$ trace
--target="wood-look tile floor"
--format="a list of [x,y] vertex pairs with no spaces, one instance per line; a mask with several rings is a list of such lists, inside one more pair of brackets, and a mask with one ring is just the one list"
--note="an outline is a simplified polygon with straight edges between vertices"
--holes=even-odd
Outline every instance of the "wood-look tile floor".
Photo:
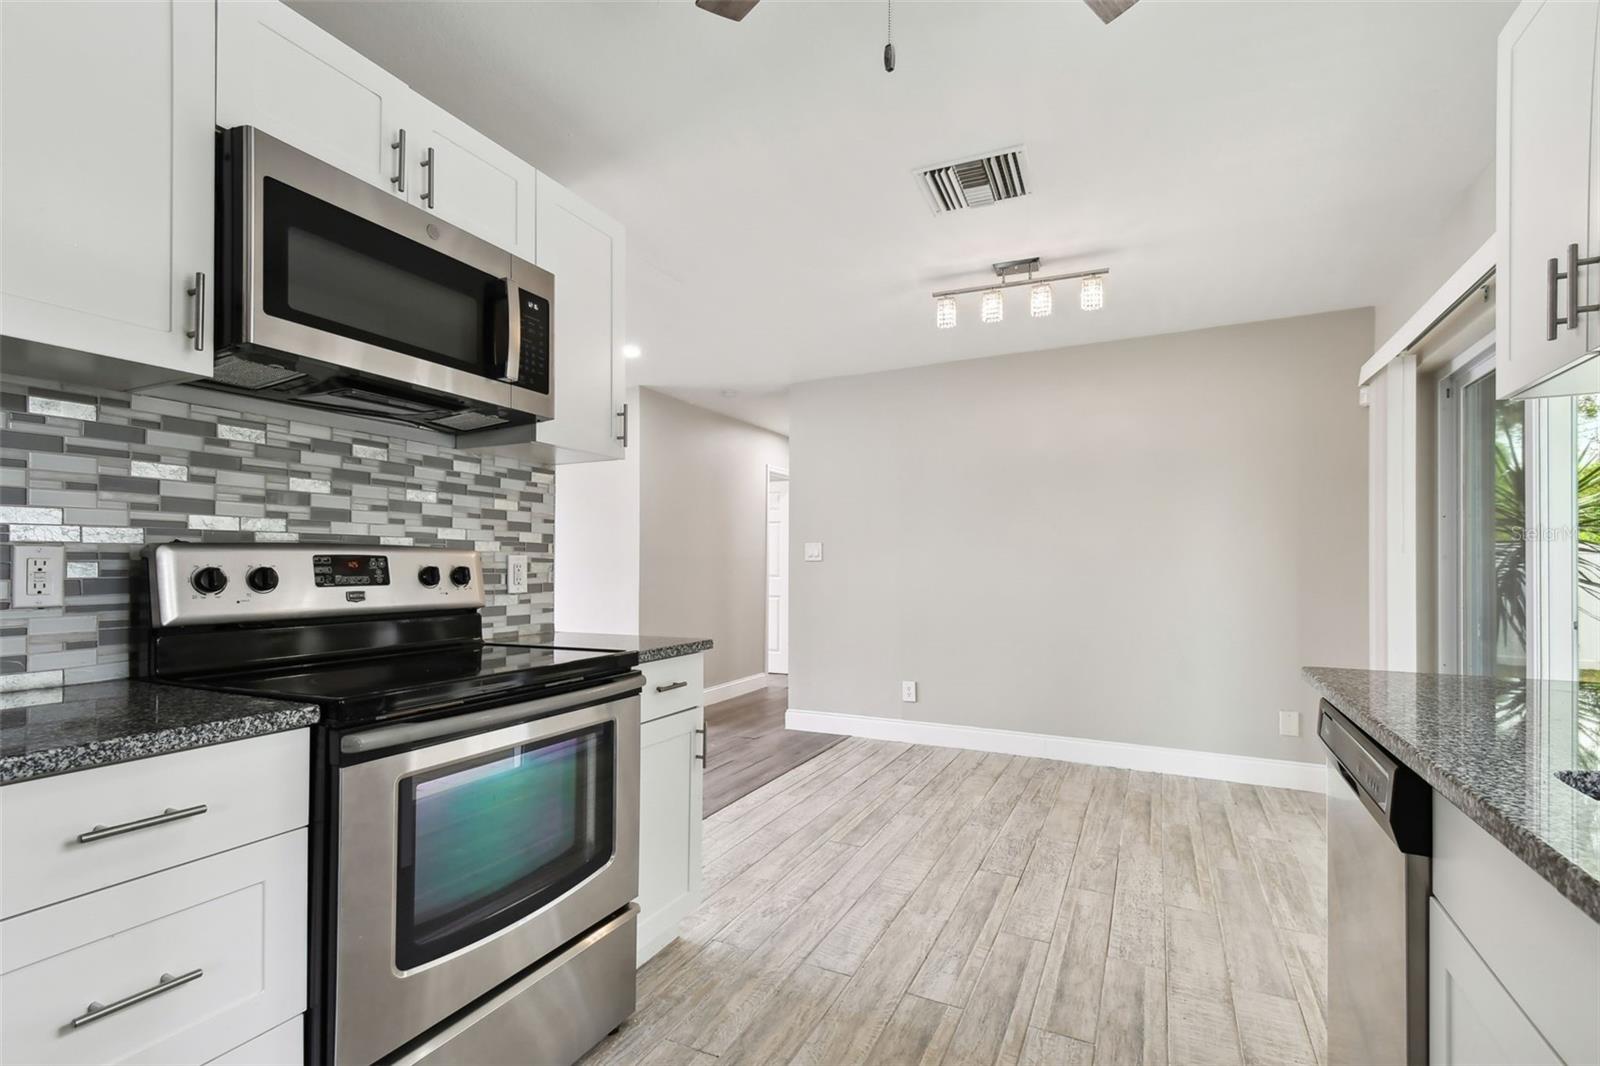
[[707,759],[703,783],[703,809],[707,817],[840,742],[842,736],[787,730],[784,717],[788,706],[788,686],[782,675],[769,675],[770,683],[763,689],[705,707]]
[[640,970],[637,1013],[584,1060],[590,1066],[618,1063],[673,1064],[1036,1063],[1319,1063],[1325,1043],[1325,817],[1320,796],[1203,780],[852,738],[724,808],[705,823],[705,902],[685,923],[682,936]]

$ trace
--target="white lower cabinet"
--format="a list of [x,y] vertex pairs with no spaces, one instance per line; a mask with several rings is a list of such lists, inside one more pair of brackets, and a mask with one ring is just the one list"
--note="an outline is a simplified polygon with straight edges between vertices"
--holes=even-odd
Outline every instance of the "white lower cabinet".
[[[1452,804],[1436,794],[1433,804],[1433,858],[1429,929],[1429,1037],[1431,1062],[1444,1064],[1499,1063],[1600,1063],[1600,925]],[[1567,802],[1566,797],[1554,793],[1551,802]]]
[[211,1061],[210,1066],[300,1066],[304,1057],[304,1020],[296,1017],[227,1052]]
[[1499,1064],[1560,1064],[1560,1059],[1435,899],[1429,905],[1429,1061],[1437,1066],[1495,1066]]
[[[704,717],[701,688],[697,684],[673,690],[688,707],[645,722],[641,728],[640,787],[640,860],[638,960],[640,965],[676,938],[679,924],[700,903],[702,884],[702,793],[704,758]],[[682,679],[684,658],[643,665],[648,692],[665,677]]]
[[239,1046],[242,1037],[263,1033],[301,1014],[306,1002],[307,831],[303,828],[6,920],[0,927],[0,1058],[6,1063],[203,1063]]

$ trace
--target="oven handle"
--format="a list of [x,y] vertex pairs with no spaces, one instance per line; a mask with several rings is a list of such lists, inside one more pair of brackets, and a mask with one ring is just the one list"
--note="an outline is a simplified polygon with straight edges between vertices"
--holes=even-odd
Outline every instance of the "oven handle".
[[476,732],[537,718],[581,706],[612,701],[637,694],[644,685],[643,674],[632,672],[613,681],[556,696],[461,714],[437,720],[380,727],[344,736],[340,741],[340,751],[346,755],[365,754],[443,737]]

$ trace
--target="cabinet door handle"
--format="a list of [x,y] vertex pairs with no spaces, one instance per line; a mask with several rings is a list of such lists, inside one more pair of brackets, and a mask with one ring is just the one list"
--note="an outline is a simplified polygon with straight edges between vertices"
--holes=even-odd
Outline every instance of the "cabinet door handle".
[[693,757],[704,764],[706,760],[708,746],[706,729],[702,727],[696,729],[695,733],[700,739],[699,752]]
[[399,193],[405,193],[405,180],[406,132],[404,128],[398,130],[396,140],[391,143],[391,148],[397,151],[396,173],[389,179]]
[[107,1004],[96,1001],[89,1004],[84,1014],[71,1018],[71,1027],[77,1028],[99,1020],[141,1002],[177,988],[203,977],[203,968],[197,968],[176,976],[164,972],[160,977],[157,984]]
[[425,155],[420,164],[427,171],[425,184],[421,199],[430,209],[435,207],[436,191],[436,169],[435,150],[432,146],[425,150]]
[[192,287],[186,288],[186,294],[194,299],[193,328],[185,332],[187,337],[192,338],[194,351],[205,351],[205,335],[206,277],[205,272],[196,272]]
[[621,432],[614,438],[618,441],[626,448],[628,443],[629,415],[628,408],[628,404],[624,403],[618,413],[621,423]]
[[[1569,331],[1576,330],[1580,315],[1600,310],[1600,304],[1582,304],[1581,268],[1600,263],[1600,256],[1582,257],[1578,243],[1572,243],[1566,250],[1566,269],[1562,271],[1560,259],[1552,258],[1547,261],[1546,337],[1551,341],[1556,339],[1559,326],[1565,325]],[[1567,312],[1565,316],[1559,315],[1559,286],[1560,281],[1566,281],[1567,297]]]
[[681,688],[687,687],[688,681],[680,680],[668,684],[655,686],[655,692],[660,693],[674,691]]
[[79,835],[77,839],[81,843],[88,843],[116,836],[201,815],[207,812],[207,805],[200,804],[180,809],[168,808],[159,814],[109,826],[97,825],[90,830]]

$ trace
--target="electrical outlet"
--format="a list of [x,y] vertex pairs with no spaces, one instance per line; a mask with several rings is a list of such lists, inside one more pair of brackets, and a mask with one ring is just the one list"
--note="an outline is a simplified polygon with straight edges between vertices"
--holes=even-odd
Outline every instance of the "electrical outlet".
[[1299,736],[1301,732],[1300,725],[1300,716],[1298,712],[1292,711],[1279,711],[1279,731],[1281,736]]
[[902,702],[913,703],[917,702],[917,682],[913,680],[904,680],[901,684],[901,698]]
[[528,593],[529,577],[529,557],[524,554],[513,554],[508,556],[508,592],[512,594],[524,594]]
[[804,560],[808,562],[818,562],[823,560],[823,546],[822,542],[805,542],[804,547]]
[[12,605],[19,608],[63,606],[64,600],[65,548],[58,545],[18,545],[13,548],[12,561]]

